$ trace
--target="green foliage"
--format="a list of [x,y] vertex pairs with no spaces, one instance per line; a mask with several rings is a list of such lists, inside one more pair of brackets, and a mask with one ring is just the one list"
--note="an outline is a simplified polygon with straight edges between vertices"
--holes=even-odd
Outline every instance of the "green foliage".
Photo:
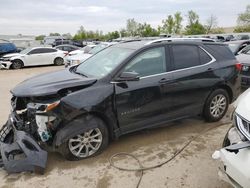
[[49,36],[62,36],[58,33],[50,33]]
[[237,33],[244,32],[250,32],[250,6],[249,4],[246,8],[245,12],[240,14],[239,15],[237,20],[238,24],[238,25],[234,30],[234,32],[239,32]]
[[163,20],[162,19],[162,24],[163,24],[161,28],[160,27],[161,32],[165,33],[166,34],[180,34],[182,26],[181,24],[183,19],[180,12],[176,12],[174,15],[174,18],[172,15],[168,15],[167,19]]
[[245,32],[250,32],[250,25],[247,25],[243,26],[237,26],[234,30],[234,32],[238,33]]
[[38,35],[40,36],[36,36],[35,39],[36,40],[44,40],[45,36],[46,35]]
[[133,36],[131,37],[138,35],[139,23],[134,20],[134,18],[130,19],[127,20],[126,29],[128,36]]
[[205,34],[205,30],[206,31],[203,25],[199,22],[199,18],[198,14],[191,10],[191,11],[188,12],[188,24],[185,29],[185,34],[190,35],[192,35]]
[[247,5],[246,9],[244,13],[239,14],[238,18],[237,22],[238,20],[239,25],[250,25],[250,5]]
[[148,37],[159,36],[159,33],[156,29],[152,28],[150,24],[145,23],[143,24],[139,23],[138,30],[137,32],[139,36],[144,37]]

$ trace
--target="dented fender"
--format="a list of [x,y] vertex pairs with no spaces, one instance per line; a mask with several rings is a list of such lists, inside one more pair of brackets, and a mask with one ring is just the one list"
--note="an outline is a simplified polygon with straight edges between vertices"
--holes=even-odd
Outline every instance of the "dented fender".
[[93,129],[98,127],[98,120],[92,115],[88,115],[77,118],[72,121],[63,128],[59,130],[56,134],[54,138],[54,142],[53,143],[54,147],[57,147],[64,143],[69,139],[90,129]]

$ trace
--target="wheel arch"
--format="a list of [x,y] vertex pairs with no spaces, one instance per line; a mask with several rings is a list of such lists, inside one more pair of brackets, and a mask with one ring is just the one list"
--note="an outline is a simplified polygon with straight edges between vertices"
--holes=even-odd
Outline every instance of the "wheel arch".
[[93,112],[84,113],[80,115],[79,115],[56,132],[56,133],[53,140],[53,146],[56,147],[60,146],[62,144],[68,139],[71,137],[76,135],[79,134],[79,131],[84,131],[90,128],[96,128],[96,125],[92,124],[87,126],[83,126],[84,122],[87,121],[92,118],[96,117],[103,121],[105,125],[107,128],[109,136],[109,139],[113,139],[114,137],[113,131],[113,127],[110,123],[110,120],[103,114],[102,113],[93,111]]
[[23,60],[19,58],[17,58],[12,60],[11,61],[11,62],[20,61],[22,65],[22,67],[25,65]]

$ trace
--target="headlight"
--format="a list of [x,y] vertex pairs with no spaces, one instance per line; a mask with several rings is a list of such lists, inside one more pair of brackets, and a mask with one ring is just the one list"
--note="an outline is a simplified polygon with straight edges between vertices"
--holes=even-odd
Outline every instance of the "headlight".
[[248,71],[249,70],[249,66],[243,65],[242,67],[242,71]]
[[50,111],[57,107],[60,103],[60,101],[57,101],[46,105],[45,113],[46,112]]
[[72,64],[80,64],[80,60],[72,60]]

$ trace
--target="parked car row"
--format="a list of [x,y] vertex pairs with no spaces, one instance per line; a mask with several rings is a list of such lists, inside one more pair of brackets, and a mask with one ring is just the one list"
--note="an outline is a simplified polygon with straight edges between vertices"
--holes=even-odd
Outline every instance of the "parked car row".
[[116,42],[103,42],[97,45],[88,45],[85,47],[84,47],[83,51],[78,50],[70,52],[69,54],[64,57],[65,61],[65,65],[66,67],[80,64],[81,63],[93,55],[106,48],[114,44],[116,44]]
[[[128,133],[147,128],[156,127],[167,122],[199,115],[209,122],[219,121],[225,115],[229,104],[236,99],[240,91],[239,79],[238,74],[241,67],[227,45],[203,40],[158,40],[147,41],[143,40],[135,41],[128,41],[116,44],[103,49],[80,64],[66,69],[36,76],[21,83],[11,90],[12,96],[11,103],[12,109],[8,120],[0,132],[0,139],[3,143],[0,147],[4,166],[8,172],[33,171],[38,168],[43,170],[46,166],[47,154],[46,148],[61,153],[67,160],[78,160],[94,156],[102,152],[108,145],[110,141]],[[15,156],[23,152],[26,165]]]

